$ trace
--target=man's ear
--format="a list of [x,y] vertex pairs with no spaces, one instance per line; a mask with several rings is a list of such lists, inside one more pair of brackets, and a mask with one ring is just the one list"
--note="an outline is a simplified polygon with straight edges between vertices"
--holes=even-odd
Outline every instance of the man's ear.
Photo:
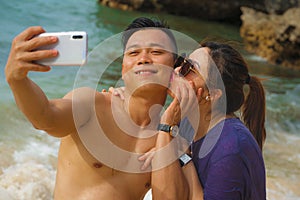
[[124,71],[124,67],[122,63],[122,67],[121,74],[122,72],[121,77],[123,80]]

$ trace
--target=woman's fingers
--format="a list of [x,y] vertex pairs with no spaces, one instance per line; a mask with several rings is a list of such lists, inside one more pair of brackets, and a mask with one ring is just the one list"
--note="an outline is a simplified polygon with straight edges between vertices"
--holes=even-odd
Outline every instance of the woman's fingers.
[[109,92],[115,96],[119,96],[123,101],[125,99],[124,95],[125,89],[125,87],[121,87],[117,88],[109,87],[108,93]]
[[187,113],[195,108],[194,106],[199,103],[198,102],[196,98],[195,87],[196,86],[191,85],[191,83],[185,80],[183,80],[179,86],[179,93],[178,97],[179,97],[181,113],[182,117],[187,115]]
[[151,150],[147,152],[143,155],[138,158],[139,161],[144,161],[143,165],[141,166],[141,170],[145,170],[152,165],[151,164],[151,163],[153,159],[155,152],[155,150],[157,149],[153,148]]
[[189,81],[188,84],[188,100],[189,98],[187,105],[187,113],[189,110],[193,110],[197,109],[198,104],[198,100],[197,97],[195,84],[191,81]]
[[194,88],[191,87],[188,81],[187,82],[184,78],[177,76],[179,75],[175,75],[172,79],[171,87],[170,88],[171,92],[168,92],[172,94],[173,100],[167,109],[162,117],[162,121],[166,122],[167,123],[174,124],[179,123],[179,122],[183,117],[181,116],[185,116],[187,111],[189,108],[192,101],[192,97],[196,95],[195,94]]

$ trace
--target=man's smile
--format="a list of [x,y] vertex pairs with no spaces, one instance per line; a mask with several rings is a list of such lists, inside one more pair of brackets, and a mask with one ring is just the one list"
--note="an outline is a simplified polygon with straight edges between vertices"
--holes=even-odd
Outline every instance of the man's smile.
[[140,75],[150,75],[158,73],[158,70],[157,69],[153,69],[153,67],[149,68],[148,66],[148,68],[144,67],[140,67],[134,70],[134,72],[135,74]]

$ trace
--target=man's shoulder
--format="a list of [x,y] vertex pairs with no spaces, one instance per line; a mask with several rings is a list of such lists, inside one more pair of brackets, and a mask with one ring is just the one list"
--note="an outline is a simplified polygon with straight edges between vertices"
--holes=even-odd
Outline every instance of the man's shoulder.
[[64,98],[67,97],[71,97],[75,95],[84,95],[83,98],[86,95],[90,96],[92,95],[96,95],[94,94],[101,93],[96,90],[92,88],[86,87],[79,87],[81,88],[76,88],[67,93]]
[[74,89],[68,93],[64,96],[64,99],[71,99],[75,101],[106,101],[111,99],[111,94],[107,92],[100,92],[92,88],[86,87],[82,87]]

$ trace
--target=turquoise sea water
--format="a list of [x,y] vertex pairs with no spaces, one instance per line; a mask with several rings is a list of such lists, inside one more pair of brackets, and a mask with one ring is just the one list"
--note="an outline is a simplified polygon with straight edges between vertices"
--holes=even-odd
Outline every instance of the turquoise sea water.
[[[149,14],[137,12],[126,12],[99,6],[95,0],[66,0],[62,1],[58,0],[45,1],[41,0],[26,0],[22,1],[13,0],[1,2],[0,9],[1,16],[0,21],[0,153],[0,199],[31,200],[35,199],[48,200],[52,199],[55,176],[55,170],[59,140],[48,136],[43,132],[35,130],[27,121],[16,107],[10,90],[5,80],[4,69],[10,46],[11,40],[20,32],[30,25],[42,25],[48,32],[60,31],[85,30],[89,36],[89,51],[93,50],[100,42],[122,31],[131,20],[141,15],[159,17],[167,20],[172,28],[185,34],[198,41],[210,36],[241,42],[239,34],[239,28],[235,26],[161,14]],[[264,59],[245,52],[240,48],[251,67],[251,73],[259,76],[265,79],[264,83],[267,93],[267,139],[264,151],[267,173],[268,199],[300,199],[300,193],[298,189],[300,185],[300,136],[299,132],[300,126],[300,73],[285,69],[281,66],[275,66],[267,63]],[[30,77],[39,84],[50,98],[62,97],[66,93],[72,89],[79,67],[55,67],[48,73],[31,73]],[[120,77],[121,68],[117,63],[106,71],[100,82],[103,89],[115,84]]]

